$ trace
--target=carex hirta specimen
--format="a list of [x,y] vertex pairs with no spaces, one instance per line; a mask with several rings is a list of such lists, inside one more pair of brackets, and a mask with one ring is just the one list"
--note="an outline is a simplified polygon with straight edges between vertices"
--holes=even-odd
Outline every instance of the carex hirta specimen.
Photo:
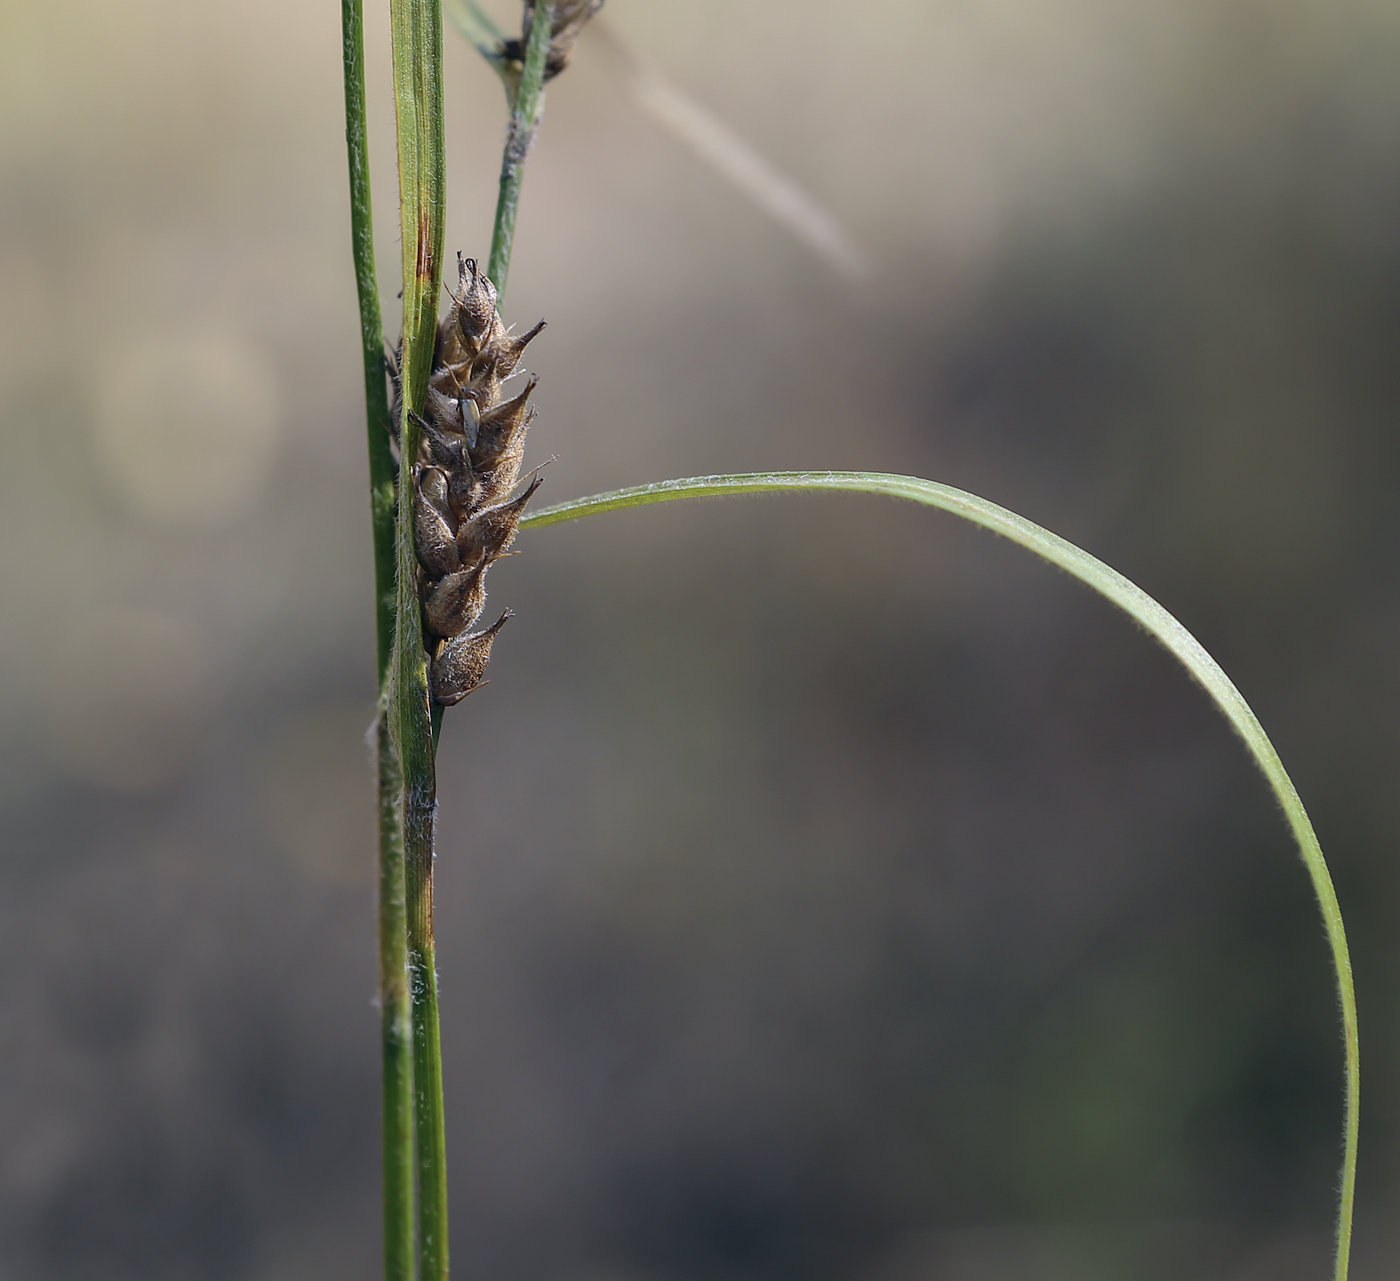
[[379,716],[376,728],[379,831],[379,993],[382,1051],[384,1259],[386,1281],[447,1281],[449,1271],[446,1148],[433,912],[437,803],[436,752],[442,712],[480,686],[493,642],[509,613],[479,629],[489,569],[508,550],[538,480],[521,487],[520,472],[535,380],[511,384],[526,346],[542,326],[515,336],[501,322],[497,309],[508,271],[523,167],[542,113],[547,64],[561,70],[583,24],[601,0],[539,0],[523,9],[523,37],[508,50],[505,35],[492,36],[488,56],[502,79],[510,112],[488,268],[461,258],[446,317],[439,318],[441,262],[446,220],[441,0],[389,0],[399,187],[403,328],[396,356],[386,357],[375,267],[366,125],[362,0],[341,0],[351,212],[366,399],[375,575]]
[[458,288],[452,292],[452,305],[438,327],[417,458],[410,463],[415,547],[421,571],[418,592],[423,608],[423,633],[430,660],[430,690],[436,705],[453,706],[480,685],[496,635],[510,615],[508,610],[488,629],[470,631],[484,610],[487,571],[509,550],[525,507],[541,482],[537,475],[516,495],[527,430],[537,411],[529,401],[538,378],[531,374],[517,393],[506,397],[503,384],[518,372],[524,349],[544,327],[543,320],[523,335],[512,335],[499,318],[496,289],[472,259],[458,258]]
[[387,1281],[448,1281],[446,1166],[432,902],[436,732],[441,711],[480,686],[495,636],[510,613],[478,631],[488,573],[522,527],[540,528],[588,515],[681,498],[786,491],[846,491],[905,499],[946,511],[995,531],[1079,579],[1125,611],[1181,660],[1243,739],[1284,811],[1309,874],[1330,943],[1345,1031],[1346,1113],[1334,1281],[1347,1280],[1358,1136],[1359,1069],[1355,996],[1340,909],[1314,830],[1273,745],[1238,690],[1188,631],[1149,595],[1088,553],[985,499],[923,479],[866,472],[784,472],[687,478],[577,499],[521,517],[540,481],[519,485],[534,377],[511,395],[504,389],[540,326],[515,337],[502,324],[496,304],[507,279],[523,167],[543,109],[543,83],[568,65],[576,38],[602,0],[525,0],[521,37],[508,40],[473,0],[449,0],[479,50],[501,77],[510,111],[489,267],[461,259],[446,318],[436,316],[445,203],[441,77],[441,0],[389,0],[397,116],[404,313],[402,361],[389,364],[398,403],[390,414],[374,261],[365,124],[361,0],[342,0],[352,219],[367,406],[379,641],[380,961],[384,1080],[384,1260]]

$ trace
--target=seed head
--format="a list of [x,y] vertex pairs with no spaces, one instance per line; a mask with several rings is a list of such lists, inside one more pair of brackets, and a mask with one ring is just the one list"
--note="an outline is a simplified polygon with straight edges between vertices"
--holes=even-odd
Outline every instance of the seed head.
[[486,571],[510,548],[526,505],[542,481],[537,475],[520,494],[511,497],[520,476],[526,433],[537,412],[529,400],[538,380],[533,374],[515,397],[502,398],[502,383],[515,372],[526,347],[544,328],[543,321],[522,335],[511,335],[499,318],[496,289],[474,262],[459,255],[459,280],[449,309],[439,326],[423,417],[418,456],[406,470],[412,476],[415,547],[422,570],[419,585],[425,635],[431,655],[430,676],[433,698],[440,705],[453,705],[480,685],[494,639],[509,612],[483,633],[467,634],[484,609]]

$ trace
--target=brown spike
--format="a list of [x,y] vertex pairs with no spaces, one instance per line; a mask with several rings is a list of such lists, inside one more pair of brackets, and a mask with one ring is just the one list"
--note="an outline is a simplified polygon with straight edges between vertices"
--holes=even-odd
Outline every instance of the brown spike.
[[434,379],[438,377],[438,371],[445,366],[456,366],[472,359],[475,353],[468,351],[462,339],[457,317],[458,310],[454,304],[438,323],[434,351]]
[[463,378],[459,395],[469,400],[478,407],[491,407],[499,402],[501,393],[501,380],[490,361],[481,360],[470,368],[462,367]]
[[454,303],[439,332],[438,364],[456,364],[478,358],[480,354],[503,329],[496,310],[497,294],[494,285],[484,274],[478,273],[475,260],[459,257],[459,290],[451,294]]
[[474,473],[468,464],[457,471],[448,474],[448,502],[449,508],[459,527],[461,523],[467,519],[472,512],[479,508],[487,501],[482,496],[484,492],[484,479]]
[[[524,509],[541,482],[538,476],[515,498],[528,429],[537,411],[530,398],[538,380],[532,376],[522,391],[503,401],[502,382],[516,371],[526,347],[544,329],[544,321],[519,336],[508,333],[497,310],[497,290],[475,261],[458,256],[458,288],[448,289],[452,302],[438,328],[435,355],[422,415],[413,415],[421,430],[421,445],[411,473],[416,552],[423,569],[417,585],[432,664],[433,694],[439,705],[454,704],[480,684],[493,637],[505,619],[479,635],[468,635],[484,604],[484,573],[513,544]],[[566,44],[599,0],[563,0],[567,32],[556,22],[554,35],[564,34]],[[388,361],[398,393],[397,360]]]
[[514,398],[500,403],[480,414],[476,441],[470,451],[474,467],[481,471],[489,471],[498,467],[502,458],[507,454],[523,452],[523,436],[533,416],[533,407],[528,405],[528,399],[538,382],[538,375],[531,374],[524,389]]
[[490,657],[492,645],[497,634],[511,614],[508,609],[495,624],[483,632],[454,638],[442,643],[431,663],[431,680],[434,703],[445,706],[454,705],[479,687]]
[[471,562],[481,555],[487,553],[492,561],[502,555],[513,542],[524,508],[542,482],[542,478],[536,476],[527,489],[514,499],[482,509],[461,525],[457,537],[458,552],[463,561]]
[[[472,466],[467,447],[468,438],[458,432],[443,430],[428,419],[418,418],[422,433],[421,453],[424,461],[436,465],[446,476],[445,502],[439,505],[444,515],[448,515],[453,528],[472,510],[488,501],[482,498],[480,480]],[[470,422],[475,432],[475,416],[463,414],[463,420]],[[453,405],[454,411],[462,410],[461,402],[445,402]]]
[[425,417],[441,430],[465,435],[465,413],[461,401],[447,390],[436,388],[430,381],[425,404]]
[[440,361],[435,367],[429,378],[429,387],[453,400],[460,399],[470,373],[471,357],[464,354],[455,362]]
[[477,490],[480,502],[484,504],[495,504],[504,500],[518,482],[523,456],[523,448],[503,457],[493,471],[481,473]]
[[471,468],[467,452],[466,438],[460,433],[444,429],[429,419],[418,418],[421,434],[421,451],[426,460],[450,474],[464,465]]
[[473,566],[447,575],[432,587],[424,602],[425,622],[430,633],[439,637],[450,638],[458,636],[467,631],[480,615],[486,598],[484,579],[490,563],[484,554]]
[[[436,468],[422,468],[419,483],[414,487],[413,512],[415,549],[420,562],[431,578],[438,578],[460,569],[461,561],[447,512],[432,500],[440,488],[446,490],[446,476]],[[432,474],[426,493],[423,481],[424,474]]]
[[498,295],[495,286],[485,274],[477,272],[477,260],[459,257],[459,284],[461,291],[460,302],[463,312],[463,331],[476,335],[485,335],[498,323],[497,308]]
[[[425,467],[420,470],[419,481],[419,490],[422,497],[434,510],[445,517],[448,517],[448,484],[446,474],[438,467]],[[449,516],[446,523],[452,524]]]
[[524,334],[514,335],[502,332],[483,352],[478,364],[483,366],[488,364],[497,378],[503,381],[513,373],[526,347],[546,326],[546,322],[542,320]]

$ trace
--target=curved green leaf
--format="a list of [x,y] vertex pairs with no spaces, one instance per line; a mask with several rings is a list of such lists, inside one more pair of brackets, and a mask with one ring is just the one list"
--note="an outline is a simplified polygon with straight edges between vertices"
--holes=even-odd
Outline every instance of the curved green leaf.
[[1015,513],[965,491],[909,476],[860,472],[779,472],[712,476],[667,481],[571,500],[537,511],[522,521],[522,528],[539,527],[634,506],[679,499],[790,491],[832,490],[876,494],[917,502],[953,513],[1004,536],[1075,576],[1125,611],[1180,660],[1206,691],[1245,743],[1284,812],[1309,875],[1329,940],[1342,1013],[1346,1060],[1346,1114],[1334,1281],[1346,1281],[1351,1239],[1359,1113],[1359,1067],[1356,1006],[1350,959],[1338,901],[1317,837],[1298,794],[1263,727],[1231,680],[1188,630],[1163,607],[1123,575],[1076,546]]

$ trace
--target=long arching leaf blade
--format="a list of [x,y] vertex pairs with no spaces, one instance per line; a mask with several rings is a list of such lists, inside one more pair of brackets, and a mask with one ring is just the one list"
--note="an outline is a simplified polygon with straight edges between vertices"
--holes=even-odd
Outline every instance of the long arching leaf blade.
[[1192,634],[1164,607],[1120,573],[1077,546],[1005,508],[967,492],[927,480],[894,474],[858,472],[776,472],[698,477],[658,482],[563,502],[538,511],[524,519],[521,528],[535,528],[630,507],[680,499],[798,491],[830,490],[874,494],[908,500],[944,510],[998,533],[1073,575],[1126,612],[1184,664],[1243,740],[1283,810],[1312,883],[1328,937],[1342,1013],[1346,1061],[1344,1158],[1338,1214],[1334,1281],[1346,1281],[1350,1253],[1359,1117],[1359,1057],[1355,996],[1348,946],[1336,893],[1316,835],[1296,789],[1264,729],[1236,686]]

